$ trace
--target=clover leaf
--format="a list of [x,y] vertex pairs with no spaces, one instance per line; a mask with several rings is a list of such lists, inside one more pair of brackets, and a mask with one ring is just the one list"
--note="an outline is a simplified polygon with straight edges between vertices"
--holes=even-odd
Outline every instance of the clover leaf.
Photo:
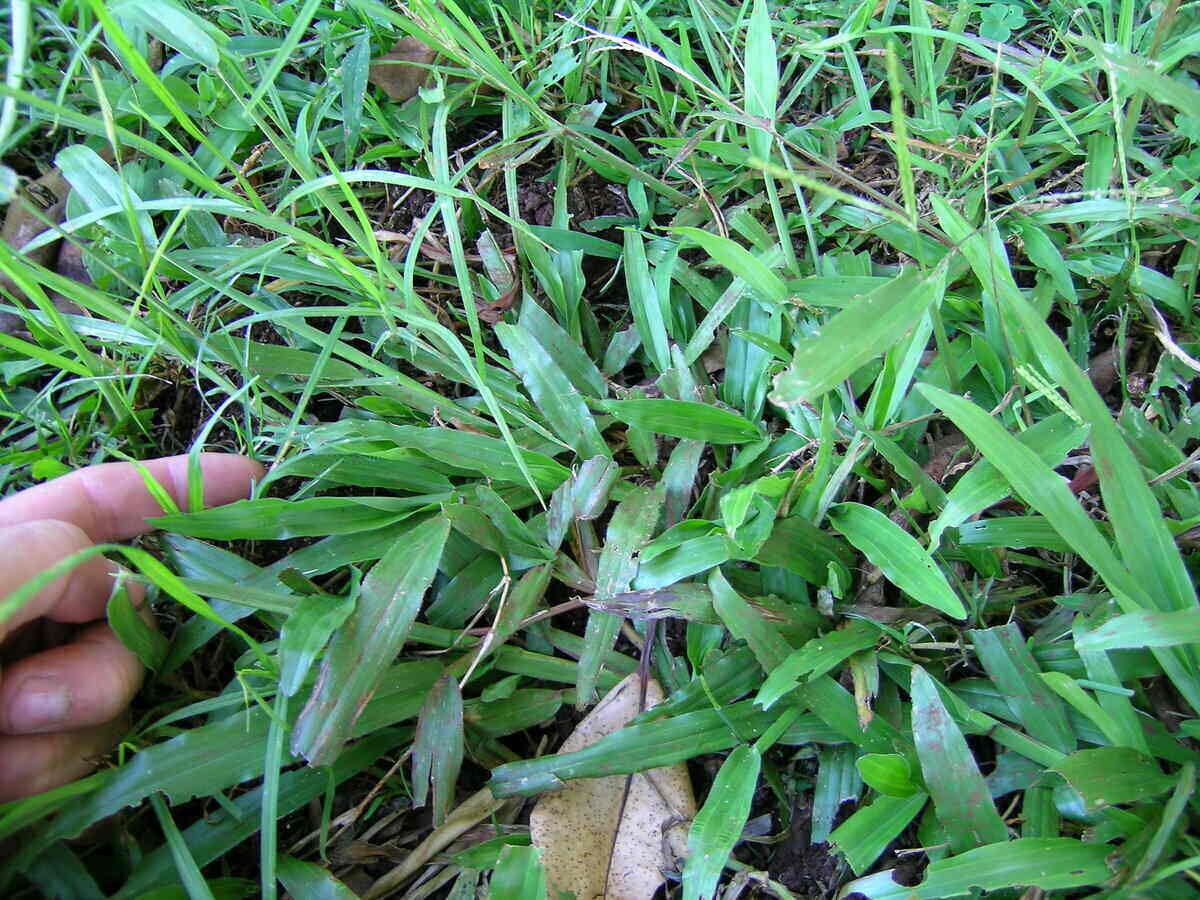
[[1010,38],[1013,31],[1022,28],[1026,23],[1025,14],[1019,7],[1005,3],[993,3],[984,9],[982,13],[980,32],[982,36],[1001,42],[1005,42]]

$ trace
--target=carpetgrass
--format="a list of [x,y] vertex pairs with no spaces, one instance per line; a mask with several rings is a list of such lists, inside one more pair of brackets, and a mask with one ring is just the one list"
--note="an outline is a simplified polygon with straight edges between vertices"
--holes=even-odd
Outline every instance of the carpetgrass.
[[[168,509],[128,562],[149,585],[162,638],[114,597],[109,618],[153,670],[122,743],[89,779],[0,809],[4,896],[103,897],[546,897],[545,875],[527,830],[531,798],[573,779],[688,761],[703,812],[681,828],[691,852],[670,862],[662,897],[1194,897],[1200,894],[1200,808],[1194,796],[1200,720],[1200,614],[1194,589],[1199,531],[1196,284],[1200,245],[1200,7],[1194,2],[852,2],[366,0],[65,0],[57,5],[14,0],[0,33],[9,62],[0,131],[4,192],[58,168],[66,184],[17,191],[29,212],[17,252],[0,244],[0,484],[6,493],[90,463],[215,448],[252,454],[270,468],[252,498],[218,510]],[[644,655],[668,700],[583,752],[555,754],[580,715]]]

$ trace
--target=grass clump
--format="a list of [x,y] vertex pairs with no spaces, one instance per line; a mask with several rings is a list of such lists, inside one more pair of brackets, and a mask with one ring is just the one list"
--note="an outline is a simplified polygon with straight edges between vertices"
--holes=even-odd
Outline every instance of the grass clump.
[[[165,514],[155,552],[171,569],[144,568],[170,641],[112,763],[82,783],[0,809],[0,836],[23,835],[0,873],[14,896],[214,896],[337,895],[330,871],[368,897],[539,894],[524,799],[572,779],[689,761],[703,805],[747,811],[723,830],[703,808],[665,894],[894,897],[1029,896],[1192,897],[1197,889],[1194,783],[1200,706],[1195,397],[1200,93],[1194,59],[1200,20],[1194,4],[856,3],[687,2],[550,5],[533,1],[211,3],[14,4],[5,41],[33,40],[5,89],[4,163],[24,183],[56,168],[66,184],[60,214],[35,204],[21,255],[4,245],[0,480],[9,491],[88,462],[211,447],[249,452],[271,466],[255,497],[219,510]],[[579,711],[635,668],[642,653],[668,700],[579,754],[554,754]]]

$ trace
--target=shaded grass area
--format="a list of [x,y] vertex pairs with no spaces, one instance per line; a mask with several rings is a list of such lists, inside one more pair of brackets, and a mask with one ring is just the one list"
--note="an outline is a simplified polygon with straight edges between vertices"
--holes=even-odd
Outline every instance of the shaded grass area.
[[[333,875],[364,896],[543,896],[541,863],[528,845],[528,798],[568,780],[688,761],[703,808],[660,896],[861,896],[1195,897],[1197,675],[1195,319],[1200,161],[1199,17],[1194,4],[664,2],[606,4],[301,2],[212,6],[135,2],[23,7],[6,24],[9,47],[31,31],[33,51],[3,93],[18,115],[0,123],[6,169],[21,179],[25,221],[0,248],[5,326],[0,334],[0,479],[10,491],[85,463],[210,447],[251,453],[271,466],[253,498],[217,511],[165,511],[144,575],[170,643],[145,649],[154,672],[123,745],[92,779],[0,810],[0,836],[21,838],[0,873],[16,896],[194,897],[338,891]],[[635,668],[642,652],[669,699],[586,751],[554,753],[583,709]]]

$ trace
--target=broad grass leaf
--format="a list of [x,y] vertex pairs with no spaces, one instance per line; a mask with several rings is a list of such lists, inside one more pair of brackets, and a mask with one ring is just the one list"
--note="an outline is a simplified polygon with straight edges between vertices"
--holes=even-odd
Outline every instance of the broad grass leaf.
[[730,239],[699,228],[684,226],[671,229],[674,233],[694,242],[707,252],[715,261],[740,278],[763,300],[773,303],[782,303],[789,297],[786,283],[770,269],[767,264],[740,245]]
[[506,846],[532,846],[530,834],[517,832],[503,835],[473,846],[454,854],[453,858],[456,863],[468,869],[485,870],[494,868],[498,864],[500,855]]
[[684,519],[691,504],[693,492],[704,450],[704,442],[683,439],[679,441],[673,450],[663,471],[662,480],[666,491],[664,516],[666,529],[671,527]]
[[1026,221],[1017,224],[1026,254],[1033,263],[1050,275],[1056,289],[1067,301],[1073,304],[1079,302],[1072,277],[1060,251],[1043,228],[1031,221]]
[[370,34],[364,31],[354,42],[342,66],[342,87],[341,98],[342,118],[345,135],[345,158],[347,166],[352,166],[361,131],[362,119],[368,76],[370,45]]
[[1112,848],[1100,843],[1086,843],[1070,838],[1021,838],[1011,841],[991,844],[930,864],[923,882],[917,887],[918,897],[949,898],[972,895],[974,890],[997,891],[1005,888],[1031,886],[1047,891],[1062,890],[1104,884],[1114,875],[1107,861]]
[[828,514],[834,528],[881,570],[888,579],[916,601],[957,619],[965,619],[967,614],[962,602],[932,558],[913,538],[879,511],[865,505],[846,502],[832,507]]
[[732,558],[735,549],[727,536],[716,534],[687,540],[640,563],[638,573],[632,585],[638,590],[650,590],[669,587],[691,577],[723,564]]
[[1030,736],[1064,753],[1070,753],[1075,749],[1077,741],[1068,721],[1062,701],[1040,680],[1038,667],[1016,624],[1009,623],[1002,626],[968,631],[980,663],[1006,700],[1016,720],[1022,724]]
[[856,564],[856,556],[844,542],[822,530],[802,516],[791,516],[776,521],[771,534],[755,555],[754,561],[761,565],[780,567],[799,575],[811,584],[823,586],[829,581],[830,566],[834,566],[848,584],[850,580],[850,574]]
[[464,753],[463,713],[463,699],[457,682],[453,677],[443,676],[428,693],[419,717],[412,759],[413,806],[423,806],[432,786],[432,816],[435,829],[443,823],[452,800]]
[[618,480],[620,468],[608,455],[585,460],[571,478],[554,490],[546,516],[546,545],[553,550],[557,550],[573,522],[579,519],[588,520],[596,518],[607,504],[609,493]]
[[1008,841],[1007,829],[996,808],[965,738],[943,703],[933,680],[921,667],[912,667],[912,730],[924,780],[930,792],[938,818],[949,834],[953,852],[958,853],[991,843]]
[[157,672],[167,657],[169,646],[167,638],[144,619],[134,606],[124,585],[118,585],[107,602],[106,615],[109,625],[125,647],[135,653],[145,667]]
[[343,624],[354,608],[354,601],[348,598],[316,594],[301,598],[281,628],[279,648],[280,668],[279,689],[288,697],[294,696],[299,689],[313,662],[327,643],[331,634]]
[[292,375],[303,376],[312,376],[320,364],[320,377],[324,380],[353,380],[361,377],[361,372],[356,366],[338,359],[323,359],[321,354],[301,349],[247,340],[226,334],[208,335],[203,341],[197,343],[195,352],[202,357],[211,359],[264,376]]
[[[55,162],[72,189],[91,211],[109,208],[125,209],[127,213],[108,216],[103,221],[104,226],[126,240],[133,241],[139,238],[149,249],[157,246],[157,234],[149,214],[144,211],[133,212],[132,204],[140,199],[106,160],[89,147],[81,144],[66,147],[57,154]],[[137,238],[130,226],[131,222],[138,231]]]
[[502,323],[495,327],[494,332],[507,352],[510,360],[547,424],[564,442],[584,458],[612,455],[608,446],[601,436],[591,413],[579,392],[543,346],[526,330],[520,326]]
[[766,709],[792,690],[802,681],[807,681],[829,672],[855,653],[873,647],[879,638],[880,632],[878,628],[862,620],[852,620],[847,626],[812,639],[802,647],[790,653],[783,663],[771,671],[754,701]]
[[[659,521],[665,496],[665,489],[660,485],[656,488],[635,488],[617,507],[609,523],[597,568],[595,597],[602,601],[628,591],[638,570],[637,554],[650,539]],[[620,625],[621,617],[592,609],[589,613],[576,683],[577,699],[581,706],[591,702],[604,657],[612,648]]]
[[746,641],[762,669],[768,673],[784,664],[792,649],[779,633],[777,628],[752,607],[729,583],[718,567],[710,572],[708,580],[714,610],[735,638]]
[[[585,232],[549,226],[525,223],[529,233],[543,241],[554,250],[562,252],[579,252],[599,258],[617,260],[622,258],[622,247],[615,243]],[[545,138],[540,138],[534,143],[544,145]]]
[[[622,775],[573,780],[563,790],[542,795],[529,818],[534,845],[541,850],[551,892],[570,891],[578,897],[606,896],[615,900],[647,900],[663,882],[662,871],[674,861],[664,856],[664,843],[674,846],[673,854],[681,856],[685,846],[682,828],[672,828],[670,823],[686,821],[695,814],[696,806],[686,765],[679,763],[634,775],[620,820],[618,820],[627,779]],[[639,712],[640,682],[636,673],[625,678],[602,699],[561,746],[560,753],[571,753],[593,745],[600,739],[619,733]],[[664,700],[661,688],[652,677],[647,683],[646,708],[652,708]]]
[[[979,461],[960,477],[948,493],[945,505],[929,528],[929,544],[931,548],[937,547],[945,529],[959,526],[974,515],[1003,500],[1011,493],[1011,488],[1002,474],[987,459]],[[1052,467],[1060,463],[1069,451],[1082,445],[1087,435],[1087,426],[1077,425],[1064,413],[1057,413],[1038,421],[1015,437],[1018,441],[1029,448],[1046,464]]]
[[412,515],[421,509],[449,498],[449,493],[406,498],[318,497],[295,501],[273,498],[241,501],[192,513],[179,513],[148,520],[155,527],[198,538],[221,540],[285,540],[294,538],[356,533],[381,528]]
[[1200,107],[1200,90],[1184,81],[1169,77],[1156,70],[1154,61],[1131,53],[1111,43],[1103,43],[1087,36],[1075,34],[1069,39],[1084,46],[1104,63],[1105,67],[1117,75],[1122,86],[1131,86],[1143,92],[1158,102],[1169,104],[1185,114],[1195,116]]
[[334,452],[308,452],[290,458],[272,467],[269,478],[273,481],[288,476],[318,479],[322,485],[352,485],[360,487],[375,487],[403,493],[429,494],[450,491],[453,485],[445,475],[414,461],[391,460],[387,465],[380,465],[378,460],[369,456]]
[[1167,647],[1185,644],[1200,644],[1200,610],[1185,610],[1177,612],[1159,613],[1151,611],[1134,612],[1114,617],[1089,631],[1075,638],[1076,648],[1081,651],[1149,647]]
[[581,750],[505,764],[494,769],[489,784],[496,797],[530,796],[549,790],[559,790],[569,780],[644,771],[730,748],[739,742],[739,736],[751,740],[765,732],[778,718],[777,714],[763,711],[750,701],[729,703],[720,710],[712,709],[707,697],[698,701],[708,708],[632,725]]
[[639,487],[630,492],[617,507],[608,526],[596,574],[596,594],[599,599],[606,599],[628,590],[638,567],[637,554],[650,539],[661,514],[665,491],[661,488]]
[[375,566],[363,582],[356,609],[331,642],[311,697],[296,723],[292,738],[292,752],[305,757],[313,765],[325,765],[335,758],[367,702],[375,692],[387,668],[403,644],[436,571],[451,525],[445,517],[435,516],[411,527]]
[[858,810],[843,822],[829,837],[829,844],[843,854],[856,875],[868,869],[882,854],[887,847],[916,817],[926,805],[928,795],[914,790],[907,796],[902,797],[885,795],[877,797],[868,805]]
[[[1077,616],[1072,628],[1076,650],[1085,666],[1086,675],[1093,684],[1122,689],[1121,691],[1098,690],[1095,702],[1106,715],[1112,724],[1113,745],[1126,746],[1150,754],[1141,719],[1129,697],[1125,695],[1121,678],[1111,657],[1105,650],[1079,646],[1079,642],[1090,633],[1091,627],[1082,616]],[[1063,698],[1071,703],[1071,697],[1063,694],[1052,681],[1047,681],[1047,673],[1041,677]],[[1084,689],[1072,680],[1069,691],[1082,693]]]
[[319,865],[281,854],[276,861],[276,873],[280,882],[293,897],[302,897],[306,900],[355,900],[360,896],[342,883],[327,869]]
[[220,35],[223,40],[227,40],[222,33],[182,5],[171,0],[118,0],[108,7],[112,15],[141,27],[170,46],[196,61],[213,68],[219,65],[220,55],[217,41],[213,34]]
[[770,401],[786,409],[804,402],[811,402],[838,385],[868,362],[884,353],[919,324],[928,309],[941,301],[945,286],[945,274],[942,268],[924,277],[914,269],[907,269],[895,278],[833,316],[814,337],[804,339],[797,345],[791,365],[776,377]]
[[536,847],[509,845],[502,849],[490,882],[490,896],[516,900],[544,900],[547,896],[547,876],[539,851]]
[[[743,278],[736,276],[712,305],[689,339],[683,352],[684,363],[692,365],[712,344],[716,337],[717,330],[734,311],[743,300],[750,286]],[[769,269],[780,264],[783,260],[783,251],[776,247],[761,257],[760,262]]]
[[[748,114],[768,121],[774,126],[779,89],[778,56],[771,32],[771,23],[765,0],[755,0],[746,35],[744,68],[745,74],[745,109]],[[754,155],[764,160],[769,158],[771,139],[768,131],[754,127],[747,132],[749,148]]]
[[827,842],[833,829],[833,824],[843,803],[849,801],[858,801],[863,785],[855,764],[858,748],[851,743],[821,748],[818,755],[818,769],[813,790],[810,835],[810,844],[821,844]]
[[[923,383],[917,387],[933,404],[942,409],[1008,481],[1023,499],[1049,520],[1059,534],[1101,577],[1127,612],[1147,611],[1175,601],[1161,601],[1151,594],[1148,579],[1157,585],[1162,583],[1153,570],[1138,568],[1141,577],[1135,579],[1122,560],[1130,545],[1117,533],[1121,554],[1105,539],[1062,477],[1058,475],[1031,450],[1019,442],[984,411],[969,401]],[[1184,696],[1200,706],[1200,684],[1187,658],[1172,648],[1156,648],[1155,656]],[[1106,410],[1104,416],[1093,420],[1093,450],[1099,421],[1116,430]],[[1151,493],[1156,528],[1165,529]],[[1130,452],[1117,433],[1115,440],[1124,451],[1113,451],[1122,456]],[[1149,493],[1138,468],[1137,481],[1142,489]],[[1119,494],[1124,489],[1118,485],[1110,492]],[[1130,454],[1130,465],[1137,467]]]
[[1100,747],[1082,750],[1067,757],[1051,768],[1062,776],[1084,799],[1090,812],[1110,805],[1134,803],[1158,796],[1171,790],[1179,778],[1165,774],[1154,760],[1130,748],[1120,747]]
[[708,900],[713,897],[717,883],[733,848],[740,838],[748,817],[761,766],[761,755],[755,748],[744,745],[736,748],[724,761],[711,788],[704,805],[694,819],[688,837],[688,854],[683,871],[683,900]]
[[[310,444],[321,449],[345,448],[376,457],[389,458],[393,450],[416,450],[441,463],[497,480],[515,484],[526,484],[526,479],[509,446],[504,440],[463,430],[397,425],[382,422],[348,421],[314,429],[309,435]],[[530,450],[517,448],[538,488],[552,490],[568,477],[570,471],[546,455]]]
[[738,413],[704,403],[657,398],[602,401],[599,406],[622,422],[660,434],[715,444],[736,444],[758,439],[761,435],[759,428]]
[[642,235],[637,230],[627,229],[624,233],[624,260],[629,306],[644,349],[659,373],[667,372],[671,365],[668,331],[663,303],[649,269]]
[[590,397],[601,398],[607,393],[607,382],[581,344],[577,342],[532,298],[527,298],[521,307],[520,325],[530,333],[563,371],[577,390]]

